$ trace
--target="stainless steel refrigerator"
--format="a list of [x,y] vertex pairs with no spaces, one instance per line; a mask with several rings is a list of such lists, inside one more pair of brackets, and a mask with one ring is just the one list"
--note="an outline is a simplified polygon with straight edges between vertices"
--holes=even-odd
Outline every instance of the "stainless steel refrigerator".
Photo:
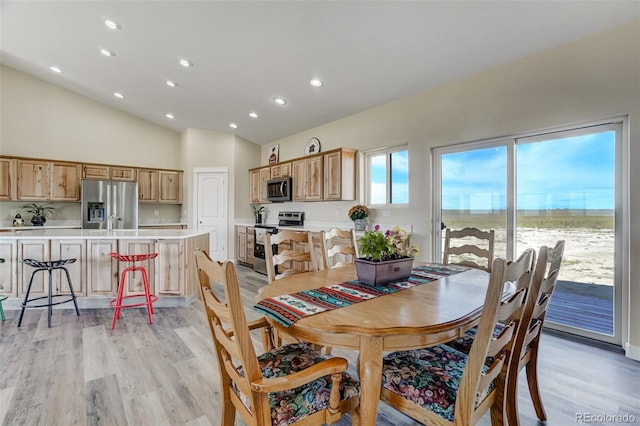
[[105,181],[96,180],[82,180],[82,191],[81,195],[82,205],[82,229],[102,229],[106,230],[117,229],[138,229],[138,187],[137,182]]

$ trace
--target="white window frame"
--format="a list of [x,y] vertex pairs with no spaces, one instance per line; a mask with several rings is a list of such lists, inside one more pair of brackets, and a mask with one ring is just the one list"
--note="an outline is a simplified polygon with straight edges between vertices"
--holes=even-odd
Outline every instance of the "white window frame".
[[[392,153],[404,151],[410,152],[408,144],[405,144],[396,146],[381,148],[365,152],[364,157],[365,174],[364,178],[365,194],[365,204],[380,207],[389,207],[396,206],[408,207],[410,200],[410,189],[408,189],[407,202],[405,203],[391,203],[391,179],[392,175],[390,158]],[[372,203],[371,184],[371,158],[383,155],[383,153],[386,157],[386,186],[385,203]]]

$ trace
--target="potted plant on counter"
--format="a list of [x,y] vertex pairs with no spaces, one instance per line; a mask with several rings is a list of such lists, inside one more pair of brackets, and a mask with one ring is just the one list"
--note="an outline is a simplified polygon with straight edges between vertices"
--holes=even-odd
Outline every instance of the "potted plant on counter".
[[266,207],[264,206],[260,206],[252,205],[253,212],[255,217],[255,223],[258,224],[262,224],[263,222],[263,217],[266,211]]
[[21,206],[24,211],[33,215],[31,221],[34,226],[43,226],[47,219],[53,215],[55,208],[48,204],[43,204],[32,203]]
[[348,213],[349,218],[354,221],[354,227],[356,231],[365,231],[367,224],[367,218],[370,214],[369,208],[364,205],[355,205],[351,207]]
[[366,232],[358,241],[359,251],[364,257],[355,259],[358,280],[368,285],[381,285],[387,282],[408,278],[411,274],[414,257],[418,254],[419,250],[417,246],[409,242],[409,234],[398,226],[384,232],[380,231],[380,226],[376,225],[374,230]]

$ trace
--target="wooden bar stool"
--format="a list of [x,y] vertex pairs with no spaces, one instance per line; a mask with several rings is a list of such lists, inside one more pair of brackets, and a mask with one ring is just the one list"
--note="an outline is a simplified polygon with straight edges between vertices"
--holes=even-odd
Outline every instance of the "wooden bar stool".
[[[136,262],[139,262],[155,258],[159,254],[155,253],[125,255],[112,252],[109,255],[121,262],[131,262],[133,265],[124,269],[121,274],[118,290],[117,297],[109,302],[110,306],[115,308],[112,324],[112,329],[114,329],[122,308],[130,308],[134,307],[147,306],[147,311],[150,325],[152,323],[153,303],[157,300],[157,296],[152,294],[150,290],[146,268],[142,266],[136,266]],[[131,295],[123,296],[124,289],[126,285],[126,275],[129,271],[135,274],[135,271],[140,271],[142,274],[142,278],[144,289],[144,295]],[[142,302],[123,305],[123,299],[142,297],[146,299]]]
[[[48,327],[51,327],[52,306],[73,301],[77,316],[79,316],[79,311],[69,272],[66,267],[66,265],[76,262],[75,258],[71,259],[65,259],[49,261],[42,261],[31,259],[24,259],[19,261],[29,266],[36,268],[32,273],[24,300],[21,304],[22,308],[18,324],[19,328],[26,308],[31,308],[48,307]],[[54,298],[63,297],[68,297],[68,294],[52,294],[53,287],[52,284],[53,270],[64,270],[72,297],[65,300],[54,302]],[[48,271],[48,295],[29,299],[29,295],[31,290],[35,275],[41,271]],[[29,305],[28,303],[33,301],[47,299],[47,303],[43,303],[38,305]]]

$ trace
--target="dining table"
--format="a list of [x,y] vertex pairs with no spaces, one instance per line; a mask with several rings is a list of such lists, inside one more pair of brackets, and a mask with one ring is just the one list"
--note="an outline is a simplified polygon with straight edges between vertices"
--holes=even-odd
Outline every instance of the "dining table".
[[[385,352],[413,349],[441,344],[457,338],[479,322],[489,280],[489,272],[465,267],[462,272],[440,277],[432,281],[358,303],[303,317],[288,326],[268,316],[270,324],[280,332],[298,339],[321,346],[358,351],[358,364],[357,369],[361,385],[360,404],[360,421],[362,425],[371,426],[376,424],[381,385],[383,356]],[[342,267],[287,276],[263,287],[256,301],[346,282],[357,279],[355,266],[351,264]]]

